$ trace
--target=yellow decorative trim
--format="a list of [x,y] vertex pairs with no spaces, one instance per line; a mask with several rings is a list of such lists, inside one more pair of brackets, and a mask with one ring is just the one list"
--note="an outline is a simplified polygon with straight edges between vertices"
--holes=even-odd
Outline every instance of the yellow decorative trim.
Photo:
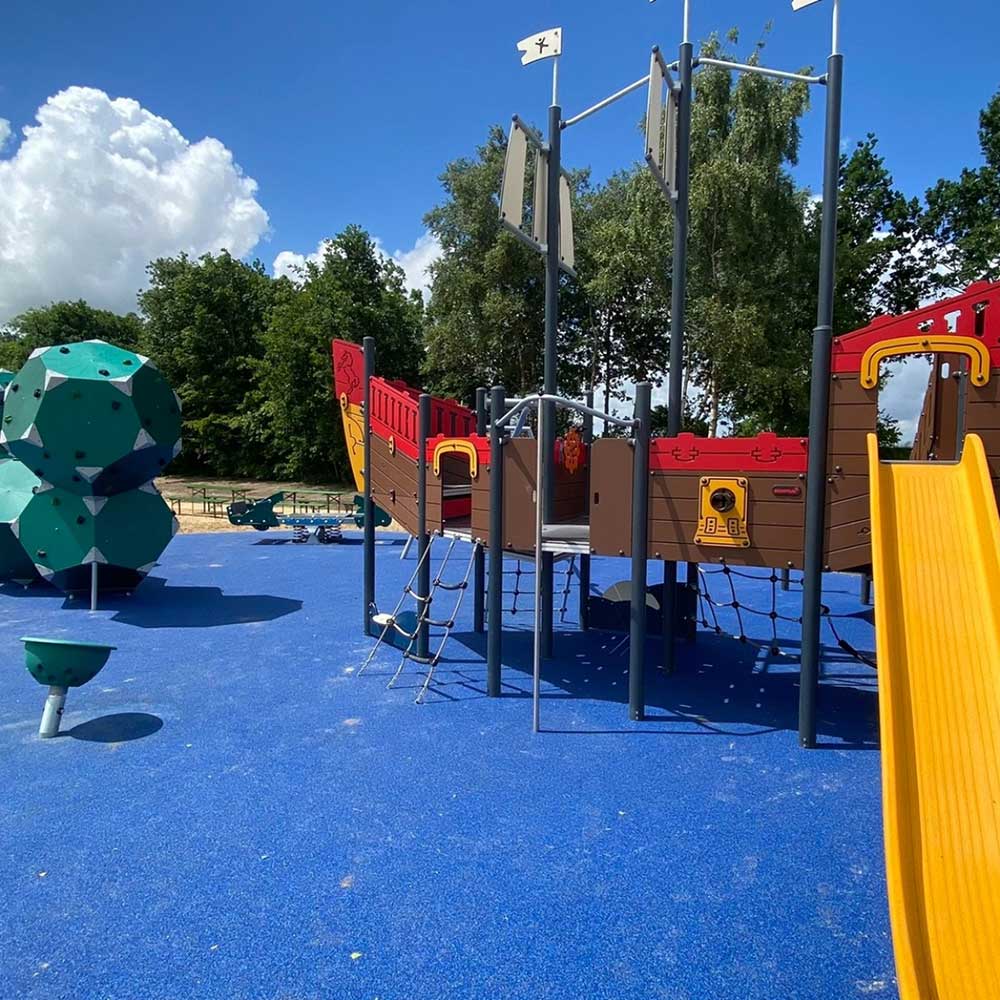
[[342,392],[340,395],[339,400],[342,411],[347,411],[349,406],[349,402],[348,397],[346,392]]
[[388,449],[391,456],[394,456],[396,452],[396,444],[394,435],[390,435],[388,439]]
[[863,354],[860,375],[860,384],[867,389],[875,388],[878,382],[879,366],[882,360],[893,356],[929,352],[951,353],[962,354],[970,359],[970,378],[973,385],[985,386],[989,380],[990,360],[988,349],[980,342],[964,337],[945,335],[931,336],[915,335],[891,339],[874,345]]
[[440,476],[440,457],[445,454],[462,454],[468,457],[471,478],[475,480],[478,476],[478,453],[474,444],[466,438],[450,438],[441,441],[435,446],[433,454],[433,472],[435,476]]

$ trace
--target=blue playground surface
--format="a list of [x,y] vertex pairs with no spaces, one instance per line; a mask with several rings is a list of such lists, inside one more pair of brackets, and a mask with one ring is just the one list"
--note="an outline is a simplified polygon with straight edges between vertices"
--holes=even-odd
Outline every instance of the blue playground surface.
[[[648,669],[649,721],[627,721],[626,636],[575,630],[575,597],[544,673],[541,735],[531,734],[531,614],[506,619],[503,699],[485,698],[485,636],[472,634],[469,598],[426,705],[412,704],[422,673],[410,662],[396,688],[385,690],[400,653],[384,646],[363,677],[354,676],[374,641],[361,635],[361,533],[347,533],[343,545],[292,545],[290,533],[179,535],[136,595],[108,601],[97,615],[51,590],[0,586],[6,668],[0,676],[0,997],[120,1000],[374,998],[662,998],[666,1000],[799,1000],[897,996],[887,910],[882,839],[875,674],[838,647],[827,625],[818,751],[800,751],[797,739],[797,661],[709,631],[680,648],[675,676]],[[118,649],[91,685],[70,692],[61,737],[43,742],[36,735],[45,693],[24,670],[20,635],[110,642]],[[859,604],[857,578],[832,575],[825,594],[842,637],[862,650],[872,650],[871,609]],[[377,587],[382,610],[391,610],[415,563],[398,559],[403,538],[379,535]],[[740,602],[769,610],[772,584],[765,576],[735,580]],[[594,559],[595,589],[629,578],[627,560]],[[747,634],[769,637],[770,619],[744,613]],[[779,610],[797,616],[801,594],[778,592]],[[790,624],[781,649],[795,654],[798,628]],[[649,664],[658,661],[658,639],[650,639]],[[725,629],[736,612],[718,612]]]

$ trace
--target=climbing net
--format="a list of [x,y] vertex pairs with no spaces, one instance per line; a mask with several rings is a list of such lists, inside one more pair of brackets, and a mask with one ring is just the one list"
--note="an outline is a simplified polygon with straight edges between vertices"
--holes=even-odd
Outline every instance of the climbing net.
[[[780,605],[779,589],[801,589],[802,575],[784,577],[772,569],[767,576],[723,565],[710,567],[698,566],[697,616],[701,626],[720,635],[728,634],[742,642],[779,657],[797,659],[801,656],[797,651],[791,652],[782,647],[782,638],[779,634],[780,622],[801,627],[802,614],[791,614]],[[837,646],[855,660],[873,668],[877,666],[874,654],[861,651],[843,636],[844,623],[849,619],[856,620],[856,615],[834,613],[828,605],[822,605],[821,614]],[[739,599],[735,581],[741,578],[769,586],[769,601],[762,609]],[[771,632],[768,638],[758,638],[760,631],[752,626],[750,635],[747,631],[747,622],[756,619]],[[735,623],[735,629],[724,627],[720,614]]]
[[[511,568],[504,564],[504,584],[503,593],[506,605],[509,597],[509,606],[504,607],[505,612],[514,616],[524,613],[534,613],[534,584],[535,568],[533,562],[517,559]],[[557,609],[559,624],[565,623],[573,581],[578,575],[575,555],[571,555],[568,559],[554,567],[553,592],[559,603]]]

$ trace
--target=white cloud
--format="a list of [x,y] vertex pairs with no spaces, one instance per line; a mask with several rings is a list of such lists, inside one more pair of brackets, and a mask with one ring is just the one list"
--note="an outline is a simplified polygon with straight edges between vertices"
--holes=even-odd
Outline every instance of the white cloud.
[[11,128],[9,120],[0,117],[0,151],[2,151],[11,135]]
[[879,393],[879,406],[888,416],[898,420],[902,443],[909,445],[914,439],[930,374],[930,360],[919,355],[890,361],[883,370],[888,374],[886,383]]
[[71,87],[50,98],[37,112],[37,125],[24,128],[24,139],[12,157],[0,160],[0,324],[29,307],[81,296],[96,306],[123,311],[135,309],[135,294],[145,283],[145,265],[155,257],[186,252],[194,256],[224,248],[240,258],[250,252],[268,228],[268,215],[256,200],[257,182],[243,174],[229,150],[214,137],[191,143],[170,123],[128,98],[112,98],[96,88]]
[[[381,239],[375,236],[374,242],[378,252],[396,262],[403,269],[406,288],[419,290],[423,293],[425,301],[430,297],[430,276],[427,269],[441,256],[441,246],[431,233],[423,233],[409,250],[397,250],[391,253],[387,252]],[[294,281],[299,279],[301,271],[307,263],[321,263],[327,241],[322,241],[312,253],[306,255],[287,250],[282,251],[275,257],[272,267],[275,277],[285,276]]]
[[[427,269],[441,256],[442,250],[440,244],[431,233],[427,232],[418,238],[411,249],[404,251],[397,250],[391,254],[392,259],[403,269],[407,288],[422,290],[426,302],[430,296],[430,276]],[[376,240],[377,245],[382,249],[380,241]]]

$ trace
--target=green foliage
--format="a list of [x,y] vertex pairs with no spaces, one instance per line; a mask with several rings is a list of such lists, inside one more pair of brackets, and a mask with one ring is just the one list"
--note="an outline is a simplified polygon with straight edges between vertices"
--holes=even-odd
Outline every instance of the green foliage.
[[259,443],[261,453],[272,456],[274,473],[281,477],[349,481],[350,475],[345,442],[333,386],[330,345],[334,337],[360,343],[366,335],[376,338],[378,373],[385,377],[418,382],[422,309],[420,296],[406,293],[401,268],[380,254],[366,232],[352,225],[326,243],[322,263],[306,263],[299,286],[285,279],[277,283],[279,292],[264,335],[264,357],[253,365],[256,385],[245,426],[251,439]]
[[198,471],[224,476],[245,476],[266,473],[275,460],[250,444],[247,434],[249,398],[255,387],[255,365],[264,355],[264,331],[280,284],[270,280],[259,261],[249,265],[223,252],[215,256],[207,254],[195,261],[183,254],[175,258],[161,258],[148,265],[149,288],[139,294],[139,303],[146,320],[143,338],[145,353],[152,357],[181,398],[184,418],[184,449],[177,463],[180,471]]
[[964,168],[958,180],[941,180],[926,193],[928,209],[924,229],[937,246],[938,283],[948,289],[959,290],[969,283],[980,280],[1000,281],[1000,90],[980,114],[979,139],[985,164],[977,169]]
[[13,319],[5,330],[0,331],[0,368],[6,368],[16,372],[25,362],[32,351],[38,348],[99,339],[133,351],[139,349],[143,323],[133,312],[123,316],[106,310],[96,309],[82,300],[72,302],[60,302],[28,310]]
[[[695,409],[713,435],[724,418],[747,431],[770,427],[784,431],[802,409],[808,379],[807,315],[814,302],[814,269],[802,265],[811,256],[806,225],[807,193],[795,185],[788,169],[797,162],[800,137],[799,120],[808,107],[808,87],[752,75],[734,76],[722,67],[708,67],[697,76],[692,117],[692,171],[690,220],[688,332],[685,345],[688,377],[702,390]],[[733,59],[714,37],[702,48],[705,55]],[[758,63],[764,42],[758,42],[745,62]]]
[[[441,178],[447,200],[427,214],[425,222],[442,246],[442,257],[431,267],[432,297],[427,310],[425,336],[427,377],[438,391],[468,402],[477,386],[503,384],[510,395],[535,389],[541,380],[543,363],[544,274],[542,258],[502,229],[499,221],[497,195],[500,187],[506,141],[503,131],[495,125],[473,159],[459,159],[449,164]],[[561,388],[571,392],[580,384],[583,370],[580,349],[578,298],[568,277],[562,279],[559,364]],[[586,180],[581,176],[572,187],[579,188]]]
[[603,389],[603,399],[597,402],[608,413],[614,400],[623,401],[625,384],[649,380],[657,383],[666,369],[669,352],[670,290],[672,241],[672,215],[665,199],[646,168],[634,167],[609,179],[606,184],[579,199],[575,229],[578,243],[577,264],[582,283],[581,335],[587,366],[586,385]]

